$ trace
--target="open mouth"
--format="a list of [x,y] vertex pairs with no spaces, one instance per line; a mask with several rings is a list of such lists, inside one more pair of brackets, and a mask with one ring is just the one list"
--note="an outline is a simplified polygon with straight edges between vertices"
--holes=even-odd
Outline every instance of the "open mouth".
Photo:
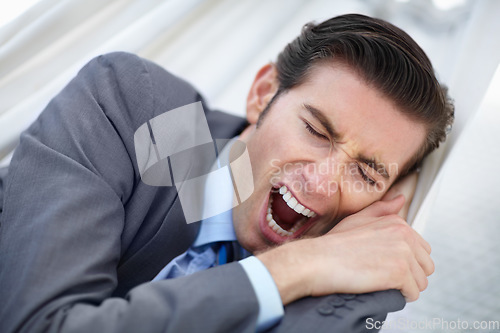
[[[266,221],[269,228],[280,238],[284,238],[288,239],[298,237],[306,231],[318,215],[313,211],[301,203],[285,185],[282,185],[279,189],[274,188],[269,197],[266,214]],[[275,241],[277,237],[270,237]]]

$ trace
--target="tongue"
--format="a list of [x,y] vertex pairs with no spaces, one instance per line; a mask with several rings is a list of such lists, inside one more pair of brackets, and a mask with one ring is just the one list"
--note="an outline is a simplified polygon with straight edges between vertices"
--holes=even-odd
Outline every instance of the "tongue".
[[293,227],[296,222],[304,216],[297,213],[287,205],[287,203],[283,200],[281,195],[277,193],[273,193],[273,200],[272,204],[273,216],[275,220],[283,229],[287,230]]

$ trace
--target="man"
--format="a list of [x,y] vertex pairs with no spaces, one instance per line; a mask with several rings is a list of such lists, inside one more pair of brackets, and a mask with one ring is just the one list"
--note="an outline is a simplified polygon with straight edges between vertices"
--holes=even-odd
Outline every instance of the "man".
[[[405,202],[402,196],[382,198],[392,184],[413,169],[445,136],[445,128],[452,122],[453,110],[423,51],[404,32],[386,22],[359,15],[347,15],[305,27],[301,35],[281,53],[276,64],[265,65],[258,73],[247,96],[247,122],[212,110],[205,113],[213,138],[237,137],[247,145],[254,177],[253,195],[232,210],[233,232],[242,247],[257,256],[188,275],[149,283],[161,270],[169,276],[186,257],[219,254],[211,243],[200,244],[200,223],[187,224],[175,187],[148,186],[141,179],[133,135],[141,125],[166,112],[202,100],[193,88],[147,60],[121,53],[102,56],[90,62],[47,107],[40,117],[22,136],[8,172],[2,171],[3,195],[0,236],[0,331],[123,332],[251,332],[268,329],[284,332],[365,330],[365,318],[381,319],[404,305],[402,294],[410,301],[417,299],[433,269],[429,245],[396,214]],[[283,319],[280,312],[264,318],[275,304],[286,306]]]

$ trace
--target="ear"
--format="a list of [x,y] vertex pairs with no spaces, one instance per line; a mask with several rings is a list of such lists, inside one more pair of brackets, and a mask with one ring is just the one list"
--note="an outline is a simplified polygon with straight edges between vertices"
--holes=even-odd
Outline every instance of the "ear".
[[277,73],[273,64],[267,64],[259,70],[253,82],[247,97],[247,119],[250,124],[256,124],[260,114],[265,108],[277,91],[279,86],[277,78]]

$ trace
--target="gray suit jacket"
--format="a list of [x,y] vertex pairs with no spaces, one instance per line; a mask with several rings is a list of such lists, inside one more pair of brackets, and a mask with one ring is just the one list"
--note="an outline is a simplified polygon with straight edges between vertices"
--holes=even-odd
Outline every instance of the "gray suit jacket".
[[[152,187],[141,182],[135,158],[133,135],[137,128],[148,120],[167,111],[203,99],[192,87],[151,62],[126,53],[115,53],[93,59],[51,102],[32,126],[21,135],[21,140],[8,170],[0,170],[0,332],[254,332],[258,309],[257,301],[249,281],[239,264],[232,263],[182,278],[148,283],[170,260],[187,249],[193,241],[199,228],[199,223],[186,224],[176,192],[175,187]],[[362,295],[338,295],[304,299],[287,306],[284,321],[271,330],[275,332],[351,332],[365,330],[365,318],[384,319],[387,312],[401,309],[405,304],[400,292],[393,290]],[[207,111],[206,115],[213,138],[230,138],[238,134],[246,125],[243,119],[214,111]]]

